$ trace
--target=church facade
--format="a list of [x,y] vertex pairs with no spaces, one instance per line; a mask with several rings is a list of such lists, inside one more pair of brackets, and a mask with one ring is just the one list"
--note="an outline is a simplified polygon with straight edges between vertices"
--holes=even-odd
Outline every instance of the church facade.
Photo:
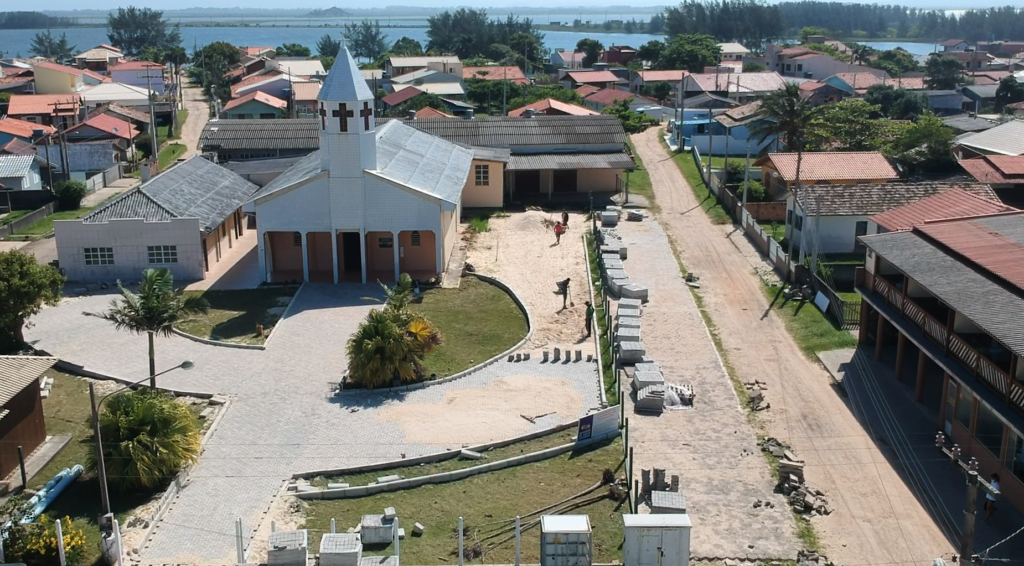
[[[266,282],[304,281],[325,282],[352,282],[395,281],[400,273],[408,273],[415,279],[427,279],[443,273],[457,240],[457,229],[464,189],[478,193],[490,189],[472,150],[393,120],[376,128],[372,95],[348,49],[343,47],[318,96],[320,149],[308,155],[253,195],[258,233],[258,252],[261,274]],[[501,186],[496,189],[500,203]]]

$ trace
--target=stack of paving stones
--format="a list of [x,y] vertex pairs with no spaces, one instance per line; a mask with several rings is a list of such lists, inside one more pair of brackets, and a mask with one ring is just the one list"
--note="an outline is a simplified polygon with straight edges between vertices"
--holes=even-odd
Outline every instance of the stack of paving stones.
[[[596,235],[599,246],[600,256],[599,262],[605,287],[609,289],[613,295],[622,298],[638,299],[643,302],[647,302],[649,297],[648,288],[632,281],[626,272],[622,262],[628,258],[628,250],[616,231],[612,228],[602,224]],[[601,214],[608,214],[607,210]]]
[[806,485],[803,472],[804,462],[796,457],[786,445],[774,438],[768,436],[760,444],[763,451],[771,453],[774,457],[778,458],[779,484],[783,494],[787,496],[794,512],[802,514],[830,515],[832,511],[822,491]]

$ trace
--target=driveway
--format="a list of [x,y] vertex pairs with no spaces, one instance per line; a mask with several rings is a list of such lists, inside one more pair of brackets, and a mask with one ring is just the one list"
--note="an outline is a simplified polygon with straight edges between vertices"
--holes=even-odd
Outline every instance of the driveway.
[[[480,428],[495,429],[495,440],[549,427],[589,412],[599,405],[596,365],[584,363],[545,368],[500,362],[465,378],[401,395],[362,394],[331,398],[331,387],[339,381],[346,363],[345,342],[375,303],[364,298],[381,295],[378,285],[304,285],[300,290],[265,351],[208,346],[178,337],[160,338],[156,344],[157,368],[169,367],[188,359],[195,362],[194,369],[175,371],[159,378],[161,387],[228,395],[232,400],[189,480],[141,553],[142,564],[234,564],[234,519],[241,518],[247,533],[254,532],[283,484],[294,472],[357,465],[417,456],[479,440]],[[146,339],[117,331],[108,323],[81,313],[105,310],[112,294],[65,299],[60,306],[45,309],[31,320],[25,336],[39,349],[99,372],[136,380],[147,373]],[[421,417],[432,413],[444,420],[448,404],[474,411],[481,427],[436,427],[446,434],[424,435]],[[557,412],[532,424],[517,416],[523,402],[511,403],[511,397],[523,398],[536,413]],[[512,414],[510,427],[497,421]],[[577,402],[565,403],[568,395]]]
[[771,410],[759,413],[758,423],[765,433],[791,443],[797,455],[806,460],[805,475],[810,485],[826,492],[834,513],[812,520],[829,559],[841,564],[925,564],[953,550],[945,537],[830,384],[827,372],[800,352],[775,312],[770,312],[754,269],[761,259],[742,234],[730,226],[714,226],[701,210],[689,186],[660,143],[658,128],[631,137],[650,174],[659,211],[658,218],[675,244],[683,266],[699,275],[704,305],[722,340],[724,352],[742,382],[765,381]]
[[186,158],[198,152],[198,143],[204,127],[209,120],[209,103],[207,98],[200,87],[193,86],[190,81],[182,89],[184,102],[189,114],[184,125],[178,142],[186,145],[187,149],[181,158]]

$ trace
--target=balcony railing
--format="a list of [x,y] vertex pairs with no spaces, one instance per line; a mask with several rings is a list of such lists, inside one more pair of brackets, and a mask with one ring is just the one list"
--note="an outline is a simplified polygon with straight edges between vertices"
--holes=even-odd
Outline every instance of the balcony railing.
[[930,339],[941,347],[995,391],[1005,398],[1008,404],[1024,414],[1024,388],[994,363],[986,358],[959,336],[949,330],[946,325],[928,314],[924,309],[902,294],[901,290],[881,276],[876,274],[872,279],[873,289],[892,307],[903,314],[905,319],[913,323]]

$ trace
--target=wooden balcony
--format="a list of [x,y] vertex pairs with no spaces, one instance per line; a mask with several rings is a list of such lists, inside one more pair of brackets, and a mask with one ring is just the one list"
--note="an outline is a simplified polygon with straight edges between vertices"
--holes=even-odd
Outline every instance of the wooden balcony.
[[1011,377],[1009,373],[969,344],[967,340],[949,329],[946,323],[938,320],[910,298],[904,295],[901,289],[882,276],[875,275],[871,280],[872,290],[884,299],[887,304],[902,314],[905,319],[911,322],[921,330],[923,334],[945,351],[949,357],[954,358],[977,378],[1005,399],[1008,405],[1024,415],[1024,386]]

